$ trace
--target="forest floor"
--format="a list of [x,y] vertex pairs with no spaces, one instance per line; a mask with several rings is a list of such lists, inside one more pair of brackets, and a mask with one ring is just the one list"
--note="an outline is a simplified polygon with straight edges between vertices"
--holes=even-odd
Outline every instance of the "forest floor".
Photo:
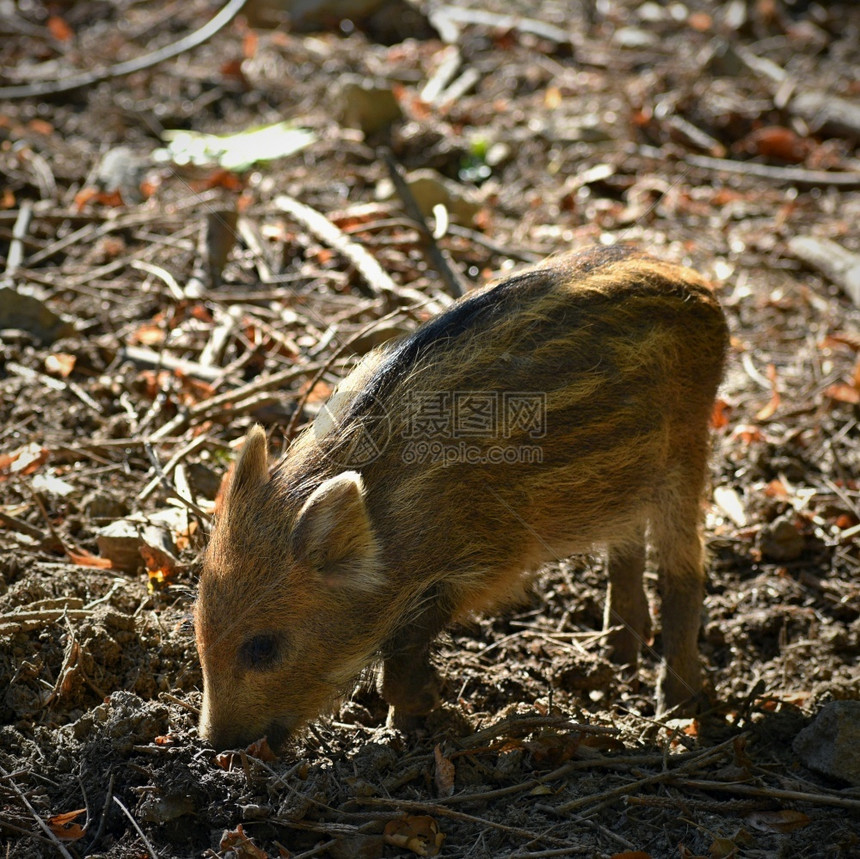
[[[0,91],[0,855],[9,857],[384,856],[507,857],[582,856],[832,857],[860,855],[860,781],[810,768],[793,741],[828,702],[860,700],[860,285],[860,126],[860,6],[852,2],[569,3],[480,1],[435,8],[432,21],[391,8],[356,27],[253,29],[239,16],[200,45],[148,68],[55,93]],[[605,583],[600,556],[561,562],[541,571],[520,608],[446,633],[434,658],[445,680],[443,707],[411,734],[392,729],[371,675],[275,759],[263,747],[219,756],[196,735],[202,683],[191,620],[198,565],[221,478],[249,426],[263,423],[276,446],[309,418],[358,354],[413,327],[452,300],[436,253],[470,286],[560,250],[629,241],[664,259],[689,264],[712,280],[732,326],[731,356],[714,419],[712,482],[705,519],[710,568],[700,646],[713,708],[696,720],[657,718],[654,705],[660,630],[634,678],[612,666],[600,649]],[[28,3],[25,17],[0,19],[2,87],[59,80],[133,59],[197,30],[219,10],[216,0],[110,2]],[[227,163],[182,165],[164,130],[240,132],[289,121]],[[423,231],[391,188],[387,151],[403,171],[435,170],[416,191],[435,236]]]

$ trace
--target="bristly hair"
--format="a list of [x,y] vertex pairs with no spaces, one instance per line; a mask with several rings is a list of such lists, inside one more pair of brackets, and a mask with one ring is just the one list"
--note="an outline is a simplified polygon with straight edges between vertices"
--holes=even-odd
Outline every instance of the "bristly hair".
[[548,276],[557,281],[574,273],[588,273],[594,270],[642,254],[637,250],[624,244],[605,247],[598,247],[567,255],[564,270],[555,270],[552,266],[553,258],[543,265],[512,276],[466,296],[445,312],[420,327],[394,347],[367,381],[366,385],[352,403],[343,421],[344,427],[367,412],[376,399],[383,398],[396,384],[404,379],[421,360],[444,341],[448,345],[478,325],[506,312],[509,301],[515,299],[521,302],[531,289],[546,290]]

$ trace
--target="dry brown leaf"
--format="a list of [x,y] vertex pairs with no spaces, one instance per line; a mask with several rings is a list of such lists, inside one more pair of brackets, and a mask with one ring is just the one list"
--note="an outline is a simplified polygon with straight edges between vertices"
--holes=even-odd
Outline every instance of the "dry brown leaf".
[[780,126],[768,126],[752,132],[736,144],[735,149],[749,154],[773,158],[789,163],[802,163],[815,146],[812,142],[801,137],[791,129]]
[[544,106],[551,110],[558,108],[561,104],[563,99],[560,89],[554,85],[547,88],[544,97]]
[[70,375],[74,368],[76,361],[76,356],[66,353],[56,353],[47,356],[45,360],[45,366],[48,373],[58,376],[64,379]]
[[732,440],[739,440],[747,444],[765,440],[765,434],[758,428],[747,424],[736,427],[731,436]]
[[451,796],[454,791],[455,767],[451,760],[445,757],[439,744],[434,747],[435,771],[434,777],[437,791],[440,796],[444,797]]
[[148,576],[148,591],[152,593],[159,591],[170,585],[177,575],[177,561],[161,548],[145,544],[139,547],[139,551],[144,561]]
[[802,812],[790,809],[770,812],[766,811],[754,812],[747,816],[746,820],[753,828],[763,831],[786,833],[805,827],[811,823],[812,819]]
[[718,837],[712,843],[709,848],[709,854],[712,859],[734,859],[738,854],[738,846],[732,839],[725,837]]
[[524,747],[530,752],[537,765],[548,764],[555,766],[565,762],[574,756],[581,742],[581,735],[572,733],[566,734],[545,733],[538,736],[535,740],[524,743]]
[[238,824],[236,830],[232,831],[227,830],[222,835],[219,845],[220,850],[225,853],[229,850],[235,859],[268,859],[267,853],[255,845],[251,839],[245,833],[242,824]]
[[723,399],[717,399],[714,404],[710,421],[712,429],[722,429],[728,426],[733,409],[734,408]]
[[80,824],[74,823],[74,819],[87,812],[85,808],[55,815],[48,819],[47,823],[53,834],[61,841],[74,841],[78,840],[84,836],[86,832],[85,828]]
[[165,341],[165,332],[163,326],[156,322],[142,324],[131,336],[131,342],[150,346],[159,345]]
[[761,409],[756,414],[756,420],[763,421],[770,419],[774,414],[780,405],[781,399],[777,386],[777,373],[775,365],[769,364],[767,370],[767,376],[772,386],[772,390],[771,399],[768,404]]
[[420,856],[437,856],[445,837],[439,830],[438,824],[432,817],[424,815],[409,815],[390,821],[385,825],[384,836],[386,842],[396,847],[407,849]]
[[259,38],[255,30],[249,29],[243,34],[242,45],[242,56],[246,59],[251,59],[255,57],[257,52]]
[[860,336],[842,333],[832,333],[824,338],[824,340],[819,344],[821,348],[832,348],[837,345],[844,345],[856,352],[860,352]]
[[80,548],[73,550],[66,548],[65,551],[66,555],[72,563],[79,566],[103,569],[109,569],[113,566],[110,558],[101,557],[93,555],[85,550]]
[[247,754],[260,760],[266,762],[270,762],[276,760],[277,758],[268,743],[267,737],[263,736],[258,740],[248,746],[246,750]]
[[767,497],[778,498],[787,498],[789,494],[787,489],[781,480],[775,478],[768,483],[764,489],[764,493]]
[[47,21],[47,26],[50,33],[53,38],[59,41],[64,42],[70,41],[74,34],[73,30],[65,20],[58,16],[50,16]]
[[855,385],[850,385],[842,383],[838,383],[832,385],[825,389],[824,395],[830,399],[835,401],[853,405],[860,404],[860,389]]
[[24,446],[9,454],[0,454],[0,481],[12,475],[28,475],[34,472],[46,462],[50,452],[35,442]]
[[713,25],[713,20],[710,15],[705,12],[693,12],[688,17],[687,22],[690,28],[698,32],[706,32],[710,31]]
[[652,859],[651,854],[644,851],[623,851],[625,852],[613,854],[611,859]]

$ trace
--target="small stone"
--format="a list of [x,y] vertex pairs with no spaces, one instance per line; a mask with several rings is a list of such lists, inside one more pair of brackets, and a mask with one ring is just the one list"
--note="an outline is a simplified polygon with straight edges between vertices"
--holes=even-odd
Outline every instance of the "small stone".
[[803,534],[798,530],[792,518],[787,516],[781,516],[764,526],[759,533],[759,546],[764,556],[773,561],[783,562],[797,559],[804,549],[805,541]]
[[128,513],[128,504],[122,499],[116,498],[111,494],[102,490],[96,490],[86,496],[84,500],[84,510],[91,519],[109,521],[120,518]]
[[812,723],[798,733],[792,747],[806,766],[831,777],[838,778],[860,787],[860,701],[851,700],[829,702],[820,711]]
[[[436,205],[444,205],[453,221],[469,227],[480,209],[480,204],[468,189],[430,169],[422,169],[410,173],[406,178],[407,183],[422,214],[430,218]],[[384,179],[378,184],[376,193],[377,199],[388,199],[395,196],[394,184],[388,179]]]
[[340,119],[344,126],[359,128],[365,136],[370,136],[385,129],[402,117],[402,111],[389,83],[349,77],[342,82],[340,90]]

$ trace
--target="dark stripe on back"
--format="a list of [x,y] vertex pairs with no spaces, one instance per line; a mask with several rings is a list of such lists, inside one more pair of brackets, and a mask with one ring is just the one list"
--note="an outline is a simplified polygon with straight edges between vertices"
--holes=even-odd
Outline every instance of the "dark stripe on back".
[[442,314],[426,322],[413,333],[395,345],[351,405],[346,421],[364,414],[376,398],[382,398],[399,381],[408,375],[423,357],[438,349],[447,347],[460,336],[474,329],[478,324],[487,322],[494,316],[504,313],[504,306],[514,293],[526,291],[531,287],[544,285],[553,272],[530,270],[504,281],[487,291],[464,299]]
[[588,273],[602,267],[626,259],[636,253],[630,246],[615,245],[606,247],[596,246],[577,253],[568,254],[558,259],[559,265],[528,270],[503,281],[487,291],[463,299],[447,311],[422,325],[415,332],[396,344],[353,402],[344,420],[348,421],[366,413],[375,399],[384,397],[398,381],[406,377],[422,358],[441,346],[447,347],[461,335],[505,312],[504,307],[508,300],[533,288],[546,287],[548,280]]

